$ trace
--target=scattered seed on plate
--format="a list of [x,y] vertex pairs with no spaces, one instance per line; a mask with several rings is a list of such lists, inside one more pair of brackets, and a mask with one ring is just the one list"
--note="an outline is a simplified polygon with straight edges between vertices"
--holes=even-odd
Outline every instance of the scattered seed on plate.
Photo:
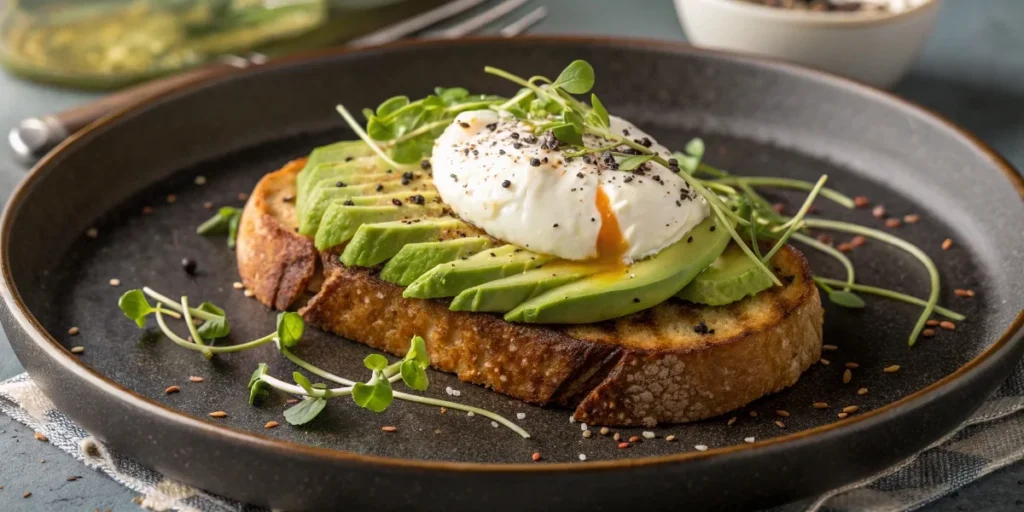
[[74,354],[80,354],[84,352],[85,348],[82,346],[75,346],[70,349],[70,352]]
[[779,214],[782,214],[785,210],[785,205],[782,203],[774,203],[772,207],[775,212]]
[[119,279],[115,278],[109,280],[109,285],[115,287],[120,286],[121,282]]
[[168,196],[167,194],[166,201],[169,203],[175,203],[177,199],[176,195],[174,194],[169,194]]
[[180,392],[180,387],[176,385],[173,385],[165,389],[165,394],[169,394],[168,395]]
[[727,422],[727,426],[731,426],[737,422],[738,418],[734,416],[735,417],[731,417]]
[[838,346],[834,345],[827,344],[822,346],[823,351],[836,351],[838,350]]
[[694,448],[698,451],[706,451],[708,450],[708,446],[704,445],[695,445]]
[[393,426],[382,426],[381,429],[384,432],[393,432],[397,431],[397,427]]
[[780,420],[776,420],[774,423],[777,427],[781,428],[785,428],[786,427],[784,423]]
[[973,297],[975,296],[975,292],[973,290],[969,289],[955,289],[954,292],[958,297]]
[[286,399],[286,404],[290,404],[289,405],[298,403],[301,400],[294,398],[288,398],[290,399]]
[[929,337],[927,338],[933,337],[936,333],[934,329],[932,329],[928,328],[921,331],[921,335],[924,337]]
[[234,282],[232,285],[234,289],[243,289],[244,287],[243,283],[239,282]]
[[268,421],[264,426],[265,429],[272,429],[278,426],[279,426],[279,422],[271,420],[273,421]]
[[621,434],[617,432],[613,434],[613,440],[618,442],[619,441],[621,440]]
[[448,409],[444,407],[440,407],[440,413],[445,415]]
[[578,456],[579,460],[582,461],[586,461],[587,459],[586,455],[582,453],[581,452]]
[[569,417],[569,422],[570,424],[574,424],[576,421],[575,417],[571,415]]
[[582,437],[585,438],[591,438],[592,436],[592,431],[590,430],[586,430],[582,432]]
[[142,212],[145,216],[146,215],[152,214],[153,210],[153,208],[149,206],[146,206],[142,208]]
[[474,417],[475,415],[476,414],[472,411],[468,411],[470,412],[467,412],[467,417]]
[[789,417],[791,416],[789,412],[784,410],[776,410],[776,415],[780,416],[781,417]]
[[858,389],[857,394],[860,395],[866,395],[868,392],[868,388],[864,387],[866,388],[862,388]]
[[197,267],[197,263],[194,259],[186,257],[182,259],[181,264],[184,271],[189,275],[195,275]]
[[243,291],[243,295],[246,297],[250,298],[254,296],[254,292],[251,290],[247,289]]
[[826,409],[830,406],[825,402],[815,402],[811,405],[816,409]]
[[850,240],[850,244],[854,246],[855,247],[859,247],[863,246],[866,242],[866,238],[864,237],[865,236],[857,235]]
[[852,372],[850,369],[846,369],[843,374],[842,379],[843,383],[845,384],[849,384],[852,379]]
[[642,434],[643,438],[648,439],[652,439],[656,437],[656,434],[652,431],[643,431]]
[[906,223],[911,224],[915,224],[920,221],[920,216],[917,214],[909,214],[905,216],[904,215],[903,221]]
[[676,436],[674,435],[669,435],[665,437],[665,441],[670,442],[672,442],[676,440]]
[[818,360],[820,364],[826,366],[830,365],[830,361],[828,359],[822,358]]
[[641,437],[639,436],[631,436],[628,441],[631,443],[636,443],[641,441]]
[[32,496],[32,492],[30,490],[29,492],[25,492],[22,497],[26,499]]
[[955,331],[956,330],[956,326],[953,322],[949,321],[942,321],[939,325],[942,329],[951,331]]
[[837,416],[838,418],[843,419],[849,416],[849,414],[844,412],[841,412],[837,414]]
[[900,370],[900,365],[891,365],[886,367],[882,370],[886,373],[894,373]]
[[750,417],[758,417],[758,413],[755,411],[750,411],[749,414]]
[[580,425],[580,429],[583,430],[588,430],[588,425],[585,423],[581,423]]
[[521,412],[516,414],[517,419],[522,420],[526,418],[526,414]]
[[238,193],[237,198],[240,201],[246,201],[248,198],[248,194],[244,192],[240,192],[242,193]]
[[73,482],[78,480],[82,478],[79,476],[70,476],[65,479],[69,482]]
[[948,238],[942,242],[941,247],[943,250],[947,250],[951,248],[953,244],[953,243],[952,239]]
[[750,437],[743,438],[746,443],[754,443],[755,441],[755,437],[752,436]]
[[845,243],[840,243],[837,247],[839,251],[844,252],[844,253],[853,251],[855,247],[850,243],[844,242]]
[[203,377],[197,376],[190,376],[189,378],[190,382],[196,383],[200,383],[204,381]]
[[201,186],[206,184],[208,179],[204,176],[200,175],[201,176],[196,176],[194,180],[195,185]]
[[68,330],[68,334],[72,336],[78,335],[80,333],[80,329],[77,327],[72,327]]
[[531,457],[532,460],[536,462],[537,461],[541,460],[541,454],[538,452],[534,452]]
[[937,326],[941,323],[939,322],[941,321],[932,319],[933,320],[930,320],[926,321],[926,325],[932,327]]
[[44,434],[41,432],[38,432],[38,431],[34,433],[34,438],[39,441],[43,442],[47,442],[48,441],[48,437]]
[[877,205],[872,211],[872,215],[876,218],[880,219],[885,217],[886,213],[886,209],[885,209],[884,205]]
[[599,432],[601,435],[606,436],[611,431],[606,427],[602,427]]
[[203,203],[203,207],[208,210],[213,208],[214,207],[214,203],[209,201]]
[[859,368],[859,364],[854,362],[846,362],[844,367],[851,369],[855,369]]
[[816,236],[818,241],[824,244],[831,245],[833,241],[832,237],[828,234],[826,233],[822,233]]
[[92,227],[92,228],[87,229],[85,234],[88,238],[92,238],[94,239],[98,237],[98,232],[97,228]]
[[850,406],[843,407],[842,412],[848,414],[857,412],[859,410],[859,406],[855,405],[850,405]]
[[630,445],[630,443],[626,442],[621,442],[617,445],[619,449],[624,449],[629,447]]
[[208,416],[215,418],[223,418],[227,417],[227,413],[223,411],[216,411],[209,413]]
[[867,207],[870,203],[869,197],[864,196],[858,196],[854,198],[854,202],[855,206],[860,208]]
[[897,228],[901,226],[902,222],[897,218],[890,218],[885,221],[885,226],[889,228]]

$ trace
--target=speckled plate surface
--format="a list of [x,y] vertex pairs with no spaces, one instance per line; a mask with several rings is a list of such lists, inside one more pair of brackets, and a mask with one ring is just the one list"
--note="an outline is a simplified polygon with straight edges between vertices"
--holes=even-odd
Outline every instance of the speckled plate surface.
[[[239,499],[289,510],[347,506],[395,509],[409,505],[450,510],[558,508],[608,510],[632,507],[639,499],[652,506],[748,507],[790,500],[863,477],[929,444],[967,417],[1002,380],[1019,358],[1024,254],[1021,177],[989,149],[940,119],[879,91],[801,68],[661,43],[607,40],[531,38],[407,44],[351,53],[332,51],[296,58],[171,94],[108,119],[67,143],[35,169],[8,204],[2,226],[4,326],[25,367],[59,407],[117,450],[178,479]],[[827,172],[830,187],[885,205],[891,215],[920,214],[921,222],[894,230],[933,256],[943,275],[942,302],[970,318],[909,350],[905,342],[919,308],[870,298],[867,310],[851,311],[826,305],[825,343],[840,347],[808,371],[796,386],[717,419],[653,429],[657,437],[620,450],[610,436],[583,437],[565,409],[532,407],[433,371],[430,395],[446,398],[445,387],[459,389],[462,400],[517,419],[534,437],[526,441],[486,419],[400,402],[377,416],[338,399],[316,421],[302,428],[263,429],[268,420],[280,420],[286,396],[277,395],[261,408],[247,406],[245,383],[258,362],[267,361],[274,375],[287,376],[294,368],[270,347],[207,361],[150,331],[141,332],[116,309],[117,298],[126,288],[146,286],[223,305],[232,319],[234,340],[252,339],[272,330],[275,315],[234,288],[234,255],[221,240],[198,237],[193,228],[211,214],[204,203],[237,205],[262,175],[322,144],[349,136],[331,108],[340,101],[359,109],[396,94],[423,95],[438,84],[511,94],[508,84],[482,73],[485,63],[525,74],[555,74],[573,58],[589,59],[598,72],[596,91],[610,108],[674,147],[699,134],[709,143],[708,162],[741,174],[783,175],[812,180]],[[871,241],[853,253],[859,280],[925,296],[928,276],[915,259]],[[326,368],[361,378],[361,359],[370,351],[358,344],[311,330],[299,353]],[[819,200],[822,216],[880,226],[868,209],[849,210]],[[834,277],[842,275],[832,260],[807,251],[816,273]],[[183,256],[198,260],[198,275],[190,278],[179,267]],[[841,379],[847,362],[858,364],[848,385]],[[836,414],[850,404],[860,409],[842,421]],[[955,297],[954,288],[974,289],[975,298]],[[770,199],[793,203],[800,197],[770,193]],[[223,420],[206,417],[214,409],[229,413]],[[90,226],[99,228],[95,239],[83,235]],[[163,394],[171,384],[182,387],[178,394]],[[946,237],[954,241],[949,251],[939,248]],[[624,429],[622,436],[641,435],[640,429]],[[84,346],[79,356],[66,348]]]

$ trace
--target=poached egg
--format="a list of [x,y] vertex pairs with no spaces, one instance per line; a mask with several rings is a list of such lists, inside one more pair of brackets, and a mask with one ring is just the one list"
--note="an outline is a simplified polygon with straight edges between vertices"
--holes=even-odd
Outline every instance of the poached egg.
[[[684,180],[667,168],[652,161],[634,171],[619,171],[611,155],[596,152],[582,157],[567,157],[551,135],[534,136],[531,126],[509,115],[487,110],[461,112],[435,142],[432,155],[433,181],[442,199],[459,217],[498,239],[535,252],[553,255],[568,260],[595,260],[624,265],[649,256],[678,241],[710,214],[706,201],[688,187]],[[626,120],[610,115],[610,130],[643,144],[669,160],[671,152]],[[605,147],[611,142],[599,137],[586,135],[583,144],[591,148]]]

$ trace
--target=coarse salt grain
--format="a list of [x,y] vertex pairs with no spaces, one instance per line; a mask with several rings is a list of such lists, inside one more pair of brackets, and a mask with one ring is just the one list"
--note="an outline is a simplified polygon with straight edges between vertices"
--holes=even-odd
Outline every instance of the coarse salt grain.
[[665,439],[666,441],[671,442],[675,441],[676,437],[675,435],[669,435],[665,437]]
[[475,415],[475,413],[471,411],[470,411],[468,412],[467,413],[467,417],[474,417]]
[[453,389],[452,394],[456,397],[460,397],[461,395],[461,391],[456,389]]
[[525,419],[526,415],[525,413],[517,413],[516,418],[517,416],[517,419],[521,420]]
[[245,291],[244,289],[243,295],[248,298],[250,298],[254,296],[254,292],[252,290],[246,289]]
[[68,330],[68,334],[72,336],[78,335],[80,333],[80,329],[77,327],[72,327]]
[[86,232],[86,236],[90,238],[97,238],[98,236],[98,230],[95,228],[88,228]]
[[448,385],[445,389],[446,394],[451,395],[452,395],[452,388],[449,386]]
[[588,427],[586,423],[581,423],[580,425],[580,429],[583,430],[588,430]]
[[755,437],[747,437],[743,440],[747,443],[754,443],[755,441]]
[[582,461],[586,461],[587,459],[586,455],[582,453],[581,452],[578,456],[579,460]]
[[643,433],[642,431],[642,436],[647,439],[652,439],[656,437],[655,433],[651,431],[644,431]]
[[500,426],[499,425],[496,421],[492,421],[491,423],[492,427],[496,428]]
[[197,185],[201,186],[206,184],[208,179],[204,176],[195,176],[194,183]]
[[574,417],[573,416],[569,416],[569,423],[572,424],[576,423],[576,421]]
[[120,286],[121,282],[119,279],[115,278],[111,279],[110,278],[109,285],[115,287]]
[[234,289],[243,289],[244,287],[243,283],[239,282],[234,282],[232,285]]
[[708,450],[708,446],[704,445],[695,445],[694,448],[699,451],[704,451]]

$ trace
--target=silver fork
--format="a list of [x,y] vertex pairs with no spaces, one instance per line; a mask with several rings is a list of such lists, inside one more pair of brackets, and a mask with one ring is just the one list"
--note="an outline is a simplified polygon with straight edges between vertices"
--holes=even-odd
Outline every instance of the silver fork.
[[[15,154],[28,165],[40,158],[61,142],[93,122],[128,105],[146,100],[179,87],[225,74],[240,69],[261,65],[269,60],[264,54],[252,53],[246,56],[227,55],[208,65],[165,78],[151,81],[111,94],[82,106],[56,113],[24,119],[11,129],[8,140]],[[489,0],[455,0],[438,7],[350,41],[345,45],[357,47],[376,45],[400,40],[439,24],[484,3]],[[529,0],[503,0],[491,8],[442,30],[437,37],[452,39],[466,36],[506,16]],[[522,34],[546,16],[547,10],[543,5],[500,29],[501,36],[512,37]]]

